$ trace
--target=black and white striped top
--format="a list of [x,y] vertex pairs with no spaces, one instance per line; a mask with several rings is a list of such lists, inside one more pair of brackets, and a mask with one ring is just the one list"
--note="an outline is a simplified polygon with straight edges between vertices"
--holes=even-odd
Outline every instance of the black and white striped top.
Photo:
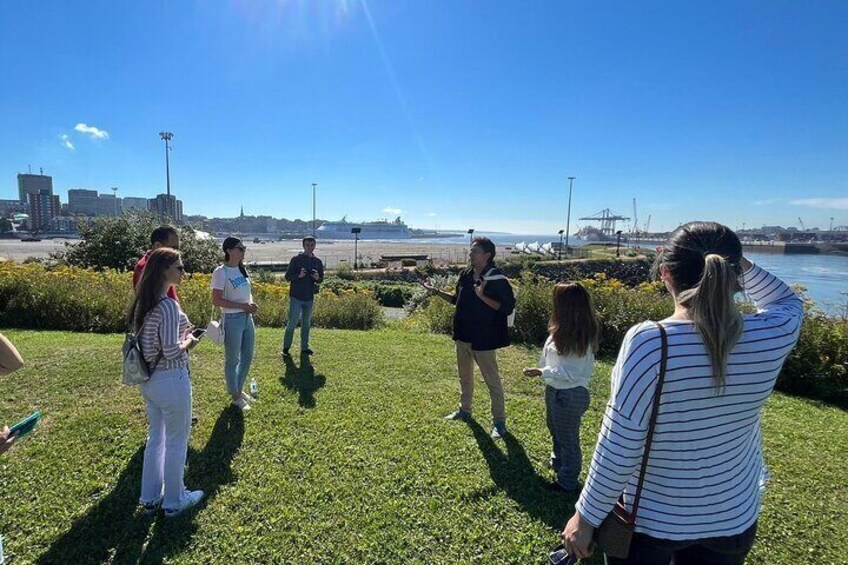
[[[754,300],[759,313],[744,316],[744,332],[729,356],[725,391],[718,393],[714,387],[710,357],[691,321],[663,320],[668,336],[668,364],[635,530],[654,537],[675,540],[688,540],[731,535],[743,532],[756,521],[760,506],[759,481],[763,467],[761,444],[761,411],[774,386],[784,361],[798,340],[803,316],[802,301],[785,283],[755,265],[741,276],[746,293]],[[661,356],[661,337],[655,324],[648,322],[632,327],[625,338],[612,373],[611,392],[585,485],[575,508],[585,520],[597,527],[610,511],[623,491],[626,507],[631,510],[642,458]]]
[[[162,370],[173,369],[188,366],[188,354],[180,348],[180,338],[189,324],[189,320],[176,301],[163,295],[162,299],[149,313],[144,324],[140,338],[140,346],[145,359],[151,369]],[[157,359],[161,350],[162,356],[157,365]]]

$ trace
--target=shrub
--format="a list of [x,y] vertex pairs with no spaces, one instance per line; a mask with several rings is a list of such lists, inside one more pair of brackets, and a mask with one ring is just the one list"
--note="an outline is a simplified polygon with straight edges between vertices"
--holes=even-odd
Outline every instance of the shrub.
[[778,389],[791,393],[838,401],[848,400],[848,318],[829,317],[813,309],[807,309],[798,344],[790,354],[779,377],[776,385]]
[[[125,314],[132,297],[132,275],[111,270],[99,272],[67,266],[51,269],[38,264],[22,265],[3,261],[0,265],[0,326],[57,330],[106,332],[122,332],[126,329]],[[316,308],[316,325],[331,328],[367,329],[379,325],[382,319],[382,310],[367,290],[353,295],[336,297],[330,293],[322,294]],[[282,327],[286,321],[288,305],[288,284],[262,282],[255,279],[251,283],[254,299],[259,307],[254,319],[259,326]],[[212,316],[211,291],[211,274],[193,274],[185,278],[178,289],[181,306],[191,321],[198,326],[205,325]]]
[[383,313],[380,306],[369,293],[359,292],[352,292],[339,295],[329,293],[321,294],[315,304],[314,322],[315,326],[327,328],[368,330],[380,326],[383,322]]
[[407,258],[405,258],[401,260],[401,266],[404,267],[416,267],[417,265],[417,261],[413,259]]
[[335,271],[335,275],[340,279],[345,280],[353,280],[355,277],[355,272],[351,265],[347,263],[340,263],[337,267]]
[[[161,224],[153,214],[145,212],[132,212],[116,218],[101,217],[94,219],[90,224],[80,223],[79,228],[82,239],[80,243],[66,243],[67,250],[63,253],[53,254],[52,259],[72,266],[102,270],[114,269],[120,271],[132,270],[136,262],[150,248],[150,233]],[[216,242],[210,239],[199,239],[190,227],[180,226],[181,251],[187,272],[211,272],[221,260],[222,253]]]

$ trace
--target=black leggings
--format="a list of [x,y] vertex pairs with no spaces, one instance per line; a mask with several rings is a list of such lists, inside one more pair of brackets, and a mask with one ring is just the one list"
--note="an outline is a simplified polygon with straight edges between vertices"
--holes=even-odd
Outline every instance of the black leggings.
[[746,530],[738,535],[686,541],[677,541],[661,539],[638,533],[634,534],[628,559],[621,559],[605,556],[606,565],[742,565],[754,542],[756,534],[757,521]]

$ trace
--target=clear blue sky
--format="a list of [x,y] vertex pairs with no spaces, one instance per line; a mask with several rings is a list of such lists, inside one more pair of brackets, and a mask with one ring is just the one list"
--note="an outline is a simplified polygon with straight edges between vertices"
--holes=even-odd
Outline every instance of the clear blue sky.
[[0,198],[16,197],[16,173],[45,167],[64,203],[68,188],[120,189],[119,196],[151,196],[164,191],[164,150],[158,131],[173,131],[172,190],[184,201],[186,213],[233,217],[243,204],[246,213],[311,218],[311,181],[319,182],[318,216],[325,218],[375,219],[400,213],[413,227],[465,228],[549,234],[565,226],[568,175],[575,175],[572,219],[609,207],[630,217],[635,196],[641,224],[651,213],[651,229],[668,229],[691,219],[716,219],[732,226],[771,224],[821,226],[848,225],[848,2],[728,1],[698,2],[529,2],[414,0],[251,0],[164,2],[90,1],[73,3],[36,1],[0,3]]

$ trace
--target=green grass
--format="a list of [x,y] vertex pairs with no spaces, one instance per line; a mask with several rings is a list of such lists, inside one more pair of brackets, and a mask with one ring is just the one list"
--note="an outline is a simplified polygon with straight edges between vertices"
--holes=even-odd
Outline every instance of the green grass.
[[[197,511],[172,521],[144,519],[137,511],[141,460],[146,424],[139,391],[118,385],[120,336],[5,330],[24,355],[28,367],[1,381],[0,414],[9,424],[37,408],[45,412],[42,428],[0,459],[0,530],[13,563],[171,562],[176,563],[541,563],[573,509],[574,499],[547,494],[540,486],[550,448],[540,382],[520,376],[520,367],[535,362],[537,351],[513,347],[499,353],[506,392],[511,438],[496,443],[489,439],[488,393],[478,380],[476,411],[478,425],[441,421],[441,416],[455,408],[459,396],[452,344],[447,337],[387,329],[369,332],[314,330],[314,370],[303,368],[299,359],[288,368],[278,356],[281,330],[261,329],[253,372],[260,385],[260,402],[243,419],[228,411],[222,376],[222,350],[206,341],[194,352],[192,362],[195,408],[201,419],[191,438],[187,486],[206,490],[210,497]],[[758,540],[749,564],[845,563],[848,469],[846,465],[848,414],[836,408],[776,394],[767,405],[764,421],[765,454],[774,476],[765,499]],[[584,468],[588,463],[607,395],[610,364],[599,362],[592,386],[592,404],[583,421]]]

